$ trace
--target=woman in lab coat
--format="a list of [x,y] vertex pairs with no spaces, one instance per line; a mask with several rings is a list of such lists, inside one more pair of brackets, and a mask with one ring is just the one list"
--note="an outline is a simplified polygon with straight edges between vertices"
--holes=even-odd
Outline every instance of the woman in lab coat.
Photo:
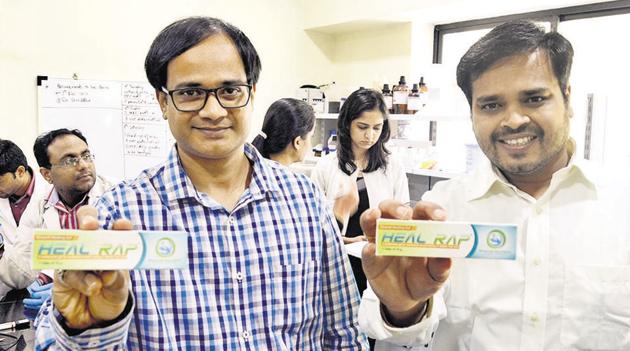
[[[312,179],[324,192],[332,208],[341,230],[346,245],[365,240],[359,224],[359,216],[368,208],[377,208],[380,202],[387,199],[395,199],[404,203],[409,201],[408,181],[402,164],[392,157],[385,144],[390,138],[390,129],[386,105],[380,92],[368,89],[361,89],[352,93],[344,103],[339,114],[337,126],[338,144],[336,153],[328,154],[319,161],[312,173]],[[363,272],[360,259],[350,255],[351,265],[361,294],[367,286],[366,278]]]
[[291,98],[283,98],[275,102],[271,105],[266,113],[263,123],[262,130],[255,138],[252,143],[256,147],[263,157],[276,161],[283,165],[288,166],[293,163],[302,161],[307,153],[311,148],[311,138],[313,134],[315,116],[312,107],[304,101]]

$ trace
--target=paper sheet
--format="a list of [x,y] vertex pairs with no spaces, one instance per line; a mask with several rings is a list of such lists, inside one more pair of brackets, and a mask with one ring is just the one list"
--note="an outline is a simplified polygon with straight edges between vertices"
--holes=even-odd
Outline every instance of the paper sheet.
[[361,258],[361,255],[363,247],[369,242],[366,241],[362,241],[358,242],[355,242],[350,244],[346,244],[345,247],[349,255],[359,258]]

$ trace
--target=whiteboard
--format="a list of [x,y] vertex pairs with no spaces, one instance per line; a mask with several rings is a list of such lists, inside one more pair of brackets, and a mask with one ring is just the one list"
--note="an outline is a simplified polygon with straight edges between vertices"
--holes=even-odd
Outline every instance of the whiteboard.
[[38,128],[40,133],[60,128],[79,129],[87,139],[91,151],[96,157],[95,162],[97,173],[115,181],[134,178],[142,171],[164,161],[174,142],[167,123],[163,118],[155,96],[155,90],[146,82],[62,79],[39,76],[37,80],[38,84]]

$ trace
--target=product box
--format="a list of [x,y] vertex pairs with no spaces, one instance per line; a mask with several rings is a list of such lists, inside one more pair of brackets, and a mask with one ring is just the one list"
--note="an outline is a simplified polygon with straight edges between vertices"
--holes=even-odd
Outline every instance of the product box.
[[458,258],[505,259],[514,260],[516,256],[518,226],[514,224],[494,224],[488,223],[476,224],[464,222],[447,222],[416,220],[406,220],[380,219],[377,222],[376,239],[376,255],[385,256],[443,257]]
[[35,229],[32,251],[32,270],[54,269],[79,270],[155,269],[183,269],[187,267],[188,261],[188,234],[184,231],[157,231],[73,230],[59,230]]

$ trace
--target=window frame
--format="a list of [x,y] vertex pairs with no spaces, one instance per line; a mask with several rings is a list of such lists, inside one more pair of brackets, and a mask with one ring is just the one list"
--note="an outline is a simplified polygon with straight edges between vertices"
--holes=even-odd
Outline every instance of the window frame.
[[438,25],[434,26],[433,53],[433,58],[432,62],[435,64],[442,63],[442,54],[444,35],[447,34],[480,29],[492,28],[502,23],[509,21],[523,19],[544,22],[548,22],[552,31],[556,31],[560,22],[588,18],[609,16],[630,13],[630,0],[619,0],[607,2],[574,6],[515,14],[464,21]]

